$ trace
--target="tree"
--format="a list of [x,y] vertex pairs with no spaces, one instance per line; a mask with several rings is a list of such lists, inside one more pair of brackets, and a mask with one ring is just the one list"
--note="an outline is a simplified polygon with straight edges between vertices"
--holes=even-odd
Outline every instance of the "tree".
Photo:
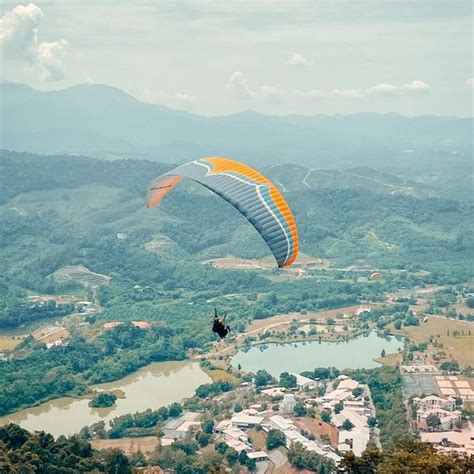
[[266,445],[267,449],[270,450],[274,449],[280,446],[285,446],[286,444],[286,437],[281,431],[273,429],[270,429],[267,436]]
[[435,429],[441,425],[441,421],[439,417],[435,413],[431,414],[427,417],[426,422],[427,426],[433,429]]
[[216,451],[222,455],[223,455],[227,452],[228,448],[227,444],[224,442],[217,442],[215,446]]
[[198,434],[197,439],[198,444],[200,447],[204,447],[208,445],[211,439],[211,434],[202,432]]
[[344,406],[342,402],[339,402],[334,405],[334,412],[337,414],[341,412],[343,410]]
[[280,376],[280,386],[287,388],[287,389],[294,388],[297,386],[297,381],[296,376],[287,372],[283,372]]
[[265,386],[266,385],[270,383],[273,379],[273,378],[270,373],[265,370],[258,370],[255,377],[255,383],[257,387]]
[[312,451],[308,451],[302,444],[297,442],[298,443],[292,443],[288,451],[288,460],[296,469],[300,470],[305,469],[313,472],[324,473],[328,473],[335,472],[335,466],[330,460]]
[[400,330],[402,326],[402,320],[400,319],[398,319],[394,321],[394,327],[396,330]]
[[214,421],[211,419],[207,419],[209,420],[205,420],[202,425],[202,429],[204,433],[211,434],[213,433],[214,425]]
[[169,408],[169,416],[173,418],[179,417],[181,415],[182,411],[182,410],[181,406],[177,403],[172,403]]
[[238,459],[240,464],[243,465],[245,464],[248,458],[247,454],[245,450],[242,450],[238,455]]
[[234,405],[234,412],[237,413],[241,412],[243,410],[242,406],[238,403]]
[[239,454],[237,452],[234,448],[229,448],[226,453],[226,459],[230,466],[234,465],[237,462],[239,458]]
[[382,349],[381,353],[381,357],[384,358],[386,356],[386,352],[385,349]]
[[342,428],[347,431],[350,431],[354,426],[354,425],[349,419],[345,419],[342,425]]
[[321,414],[321,420],[326,423],[329,423],[331,420],[331,412],[328,410],[323,410]]
[[298,417],[301,417],[306,416],[307,411],[306,410],[305,406],[301,403],[296,403],[293,410],[294,414]]
[[254,459],[247,457],[246,463],[245,464],[249,472],[254,472],[256,469],[256,463]]
[[453,360],[452,361],[448,361],[444,362],[440,365],[441,370],[449,372],[459,372],[460,368],[459,369],[459,364],[457,361]]
[[357,387],[352,390],[352,393],[355,398],[360,397],[363,393],[363,389],[361,387]]
[[371,416],[370,418],[369,416],[367,423],[370,428],[375,428],[375,427],[377,424],[377,420],[376,418]]
[[131,473],[131,469],[130,464],[128,459],[121,450],[117,448],[103,450],[103,457],[105,469],[106,473],[121,474],[127,474]]
[[314,368],[314,378],[317,379],[324,380],[329,378],[331,371],[329,368],[324,367]]
[[114,405],[117,399],[117,397],[114,393],[110,393],[102,392],[92,398],[88,405],[95,408],[98,407],[110,407]]

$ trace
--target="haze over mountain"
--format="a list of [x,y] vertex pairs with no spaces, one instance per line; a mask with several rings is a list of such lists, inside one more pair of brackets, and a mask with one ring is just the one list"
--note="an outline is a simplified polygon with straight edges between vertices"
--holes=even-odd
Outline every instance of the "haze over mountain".
[[464,118],[433,116],[406,117],[395,114],[320,115],[310,116],[267,116],[251,111],[225,116],[210,117],[195,115],[140,101],[118,89],[103,85],[84,84],[57,91],[41,92],[19,83],[2,83],[0,87],[2,127],[0,147],[13,150],[43,153],[84,153],[104,157],[140,157],[169,162],[185,161],[201,155],[218,155],[233,156],[256,165],[288,162],[311,167],[333,167],[374,166],[381,168],[425,167],[426,163],[437,169],[453,162],[468,163],[471,144],[472,118]]

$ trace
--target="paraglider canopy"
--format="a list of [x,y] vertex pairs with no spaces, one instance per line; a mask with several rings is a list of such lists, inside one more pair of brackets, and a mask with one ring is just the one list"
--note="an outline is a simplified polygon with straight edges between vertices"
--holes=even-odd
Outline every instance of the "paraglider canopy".
[[377,271],[373,272],[372,272],[369,277],[370,280],[377,279],[377,278],[381,278],[381,273]]
[[147,207],[156,207],[167,193],[184,177],[198,182],[229,202],[242,213],[257,230],[270,248],[276,260],[279,267],[288,267],[296,259],[298,252],[298,233],[294,217],[286,201],[276,186],[258,171],[246,165],[230,159],[215,157],[208,157],[186,163],[156,178],[148,188]]

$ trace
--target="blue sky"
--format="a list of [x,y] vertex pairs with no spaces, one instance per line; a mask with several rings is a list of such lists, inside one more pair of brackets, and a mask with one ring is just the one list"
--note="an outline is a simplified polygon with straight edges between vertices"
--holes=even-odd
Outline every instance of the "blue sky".
[[3,2],[0,7],[1,80],[23,82],[42,90],[57,89],[83,82],[103,83],[121,88],[139,99],[206,115],[225,114],[250,109],[269,114],[297,114],[383,112],[396,112],[408,115],[434,114],[472,116],[472,5],[470,1],[418,0],[383,1],[228,0],[136,1],[88,1],[48,0],[25,4]]

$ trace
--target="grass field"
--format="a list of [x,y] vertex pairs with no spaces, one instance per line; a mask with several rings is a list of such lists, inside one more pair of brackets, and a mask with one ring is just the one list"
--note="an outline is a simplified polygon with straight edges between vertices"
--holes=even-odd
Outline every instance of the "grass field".
[[21,342],[22,338],[18,337],[6,336],[0,336],[0,352],[1,352],[14,349]]
[[384,357],[380,357],[375,359],[374,360],[379,363],[391,367],[399,365],[402,361],[402,355],[399,351],[398,353],[394,353],[388,354]]
[[[474,366],[474,323],[470,322],[431,316],[426,323],[421,323],[420,326],[411,326],[403,328],[402,333],[408,337],[414,343],[427,342],[431,336],[444,345],[443,349],[446,354],[446,358],[449,360],[453,359],[458,361],[461,367],[465,367],[469,365]],[[454,336],[455,330],[464,335]]]
[[227,381],[233,384],[239,383],[240,379],[224,370],[220,369],[215,369],[211,370],[205,367],[201,367],[201,368],[205,373],[211,377],[213,383],[215,383],[221,381]]
[[155,436],[148,436],[144,437],[133,437],[135,438],[126,437],[118,439],[96,439],[91,441],[92,446],[96,449],[100,450],[102,449],[117,448],[122,450],[127,455],[140,451],[145,454],[150,453],[159,445],[159,438]]

